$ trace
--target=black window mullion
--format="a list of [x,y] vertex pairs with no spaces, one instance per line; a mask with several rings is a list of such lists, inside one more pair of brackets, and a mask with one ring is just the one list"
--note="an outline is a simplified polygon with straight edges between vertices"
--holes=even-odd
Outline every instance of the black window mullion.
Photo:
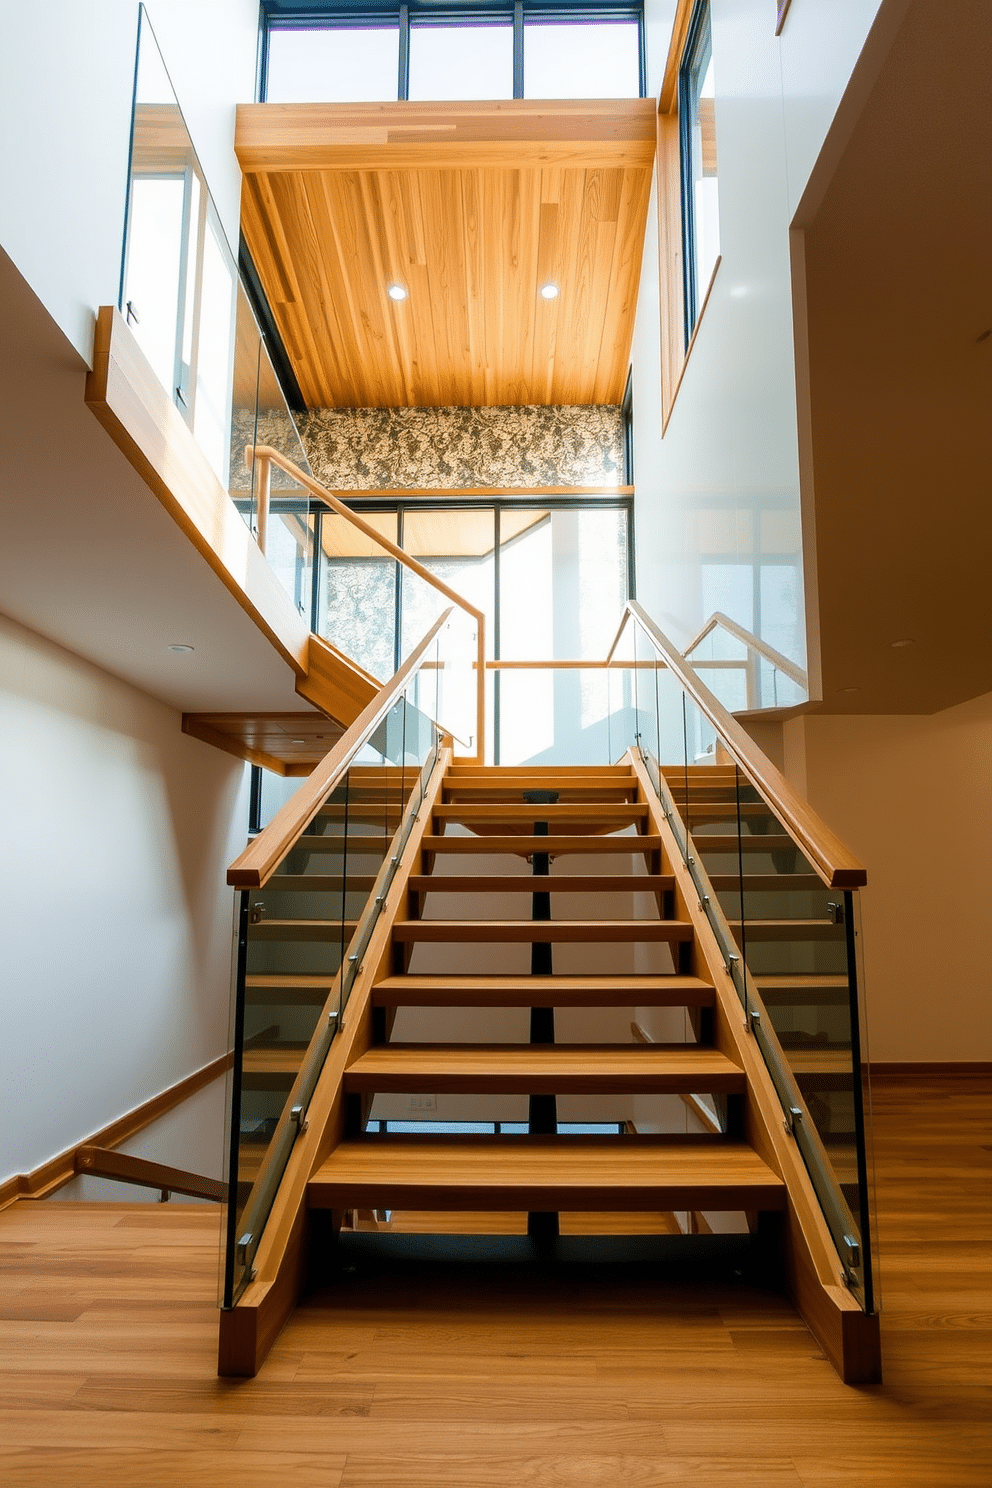
[[399,10],[399,53],[398,76],[398,101],[407,101],[409,97],[409,63],[410,41],[410,17],[408,4],[401,4]]
[[524,95],[524,40],[523,7],[522,0],[515,0],[513,13],[514,17],[513,22],[513,99],[522,99]]

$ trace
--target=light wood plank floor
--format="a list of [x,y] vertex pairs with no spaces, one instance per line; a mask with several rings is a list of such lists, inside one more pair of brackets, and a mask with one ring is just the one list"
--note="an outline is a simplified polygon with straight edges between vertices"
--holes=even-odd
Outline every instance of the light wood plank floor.
[[842,1386],[791,1308],[783,1300],[740,1286],[584,1284],[572,1278],[469,1279],[450,1274],[418,1287],[403,1279],[349,1277],[294,1317],[254,1382],[219,1381],[215,1376],[217,1212],[180,1206],[123,1207],[21,1202],[0,1216],[0,1482],[7,1488],[263,1488],[626,1488],[689,1484],[731,1488],[986,1488],[992,1481],[992,1224],[990,1082],[964,1077],[923,1087],[896,1080],[875,1091],[882,1261],[885,1385],[854,1389]]

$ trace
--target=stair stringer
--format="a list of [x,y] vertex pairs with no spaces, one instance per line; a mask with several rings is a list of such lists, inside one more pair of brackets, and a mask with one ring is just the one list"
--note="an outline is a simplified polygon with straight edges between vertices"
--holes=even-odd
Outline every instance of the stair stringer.
[[[394,920],[409,916],[408,880],[422,858],[421,840],[431,822],[433,807],[452,756],[450,748],[440,749],[419,813],[404,849],[384,905],[352,987],[341,1028],[332,1043],[307,1111],[307,1125],[293,1146],[279,1189],[255,1256],[253,1278],[234,1307],[220,1312],[218,1374],[225,1377],[254,1377],[306,1287],[310,1233],[307,1188],[312,1176],[341,1140],[344,1130],[344,1072],[372,1043],[372,986],[390,971]],[[332,1005],[337,995],[337,980],[327,1004]]]
[[295,678],[295,689],[298,695],[340,724],[348,727],[379,693],[383,685],[337,648],[316,634],[311,632],[308,645],[306,674]]
[[627,754],[639,782],[639,798],[648,803],[652,831],[661,836],[666,870],[675,876],[676,915],[693,923],[692,974],[710,979],[716,991],[715,1047],[744,1068],[747,1079],[744,1134],[759,1155],[786,1183],[785,1243],[786,1276],[789,1294],[800,1314],[845,1383],[878,1383],[881,1379],[879,1316],[865,1314],[845,1285],[843,1265],[835,1247],[803,1161],[793,1139],[786,1133],[781,1104],[762,1056],[745,1025],[743,1011],[720,948],[645,767],[634,749]]

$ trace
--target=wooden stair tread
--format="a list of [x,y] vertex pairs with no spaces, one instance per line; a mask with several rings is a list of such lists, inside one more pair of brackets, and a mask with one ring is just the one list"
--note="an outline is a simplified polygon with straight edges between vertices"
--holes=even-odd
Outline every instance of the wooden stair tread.
[[468,825],[474,822],[521,822],[546,821],[560,829],[562,823],[583,822],[621,826],[634,824],[647,819],[649,806],[645,803],[580,803],[563,802],[546,804],[518,802],[483,803],[435,804],[431,814],[436,820],[457,822]]
[[687,921],[637,919],[623,920],[464,920],[436,919],[396,921],[393,927],[393,938],[398,941],[491,942],[505,943],[528,942],[642,941],[692,941],[693,926]]
[[537,892],[564,893],[605,893],[662,892],[674,888],[674,875],[558,875],[538,876],[506,874],[502,875],[452,875],[412,875],[409,880],[410,890],[420,893],[498,893],[531,894]]
[[682,975],[577,976],[561,975],[539,976],[405,975],[385,978],[371,989],[374,1006],[556,1006],[713,1006],[715,999],[714,986],[697,977]]
[[755,919],[742,920],[728,919],[728,924],[735,937],[740,933],[743,923],[743,932],[746,939],[766,941],[815,940],[843,940],[846,927],[827,919]]
[[374,886],[377,879],[371,874],[354,875],[289,874],[276,873],[270,877],[264,886],[265,890],[271,892],[314,892],[323,893],[360,892],[369,893]]
[[353,919],[344,920],[336,919],[325,920],[315,919],[264,919],[249,926],[249,938],[254,941],[271,940],[330,942],[341,939],[343,933],[348,939],[353,934],[359,922]]
[[569,1138],[431,1138],[391,1136],[341,1143],[311,1178],[307,1194],[311,1207],[352,1208],[583,1210],[779,1209],[785,1206],[783,1181],[747,1145],[715,1139]]
[[[306,1048],[287,1045],[259,1046],[245,1048],[243,1055],[243,1076],[250,1084],[257,1085],[259,1077],[269,1076],[294,1077],[298,1073]],[[281,1085],[287,1083],[284,1078],[276,1082]]]
[[424,834],[421,847],[428,853],[462,854],[483,853],[490,854],[509,853],[527,856],[537,852],[558,856],[566,854],[621,853],[637,855],[661,850],[661,839],[658,835],[643,834],[620,837],[583,834],[537,836],[528,834],[514,835],[466,836]]
[[848,1050],[827,1049],[814,1047],[791,1047],[783,1049],[783,1057],[790,1068],[797,1077],[821,1075],[837,1076],[842,1075],[849,1079],[853,1078],[852,1053]]
[[744,871],[743,880],[735,873],[709,873],[710,884],[716,892],[735,892],[743,881],[744,892],[811,892],[828,888],[818,874],[788,873],[784,874],[766,873],[751,873]]
[[788,834],[751,834],[743,833],[739,838],[736,833],[728,834],[693,833],[693,840],[696,848],[701,854],[712,853],[737,853],[739,848],[744,852],[759,852],[794,851],[801,855],[801,850]]
[[357,834],[349,833],[347,837],[342,834],[303,834],[296,841],[290,851],[302,848],[312,852],[328,852],[343,853],[346,846],[349,855],[356,855],[373,853],[384,854],[393,841],[393,837],[380,834]]
[[252,989],[265,988],[292,989],[323,988],[329,990],[335,979],[334,975],[282,973],[252,973],[245,976],[245,986]]
[[[494,783],[480,779],[446,780],[443,789],[447,804],[471,804],[488,798],[495,804],[505,801],[519,804],[527,787],[526,783]],[[602,801],[604,797],[631,795],[637,788],[637,783],[632,776],[622,780],[608,779],[586,783],[562,783],[559,792],[559,804]],[[447,799],[453,796],[458,797],[458,802]],[[603,804],[612,804],[607,800]]]
[[344,1084],[348,1091],[404,1093],[424,1090],[436,1093],[612,1093],[655,1092],[674,1093],[742,1093],[745,1087],[745,1073],[717,1050],[692,1044],[660,1045],[390,1044],[368,1050],[345,1071]]

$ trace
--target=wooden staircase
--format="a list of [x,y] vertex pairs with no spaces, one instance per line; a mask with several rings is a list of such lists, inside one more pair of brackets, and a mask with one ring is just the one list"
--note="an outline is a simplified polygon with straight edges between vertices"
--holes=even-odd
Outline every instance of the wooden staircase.
[[[617,1213],[738,1211],[756,1225],[758,1214],[784,1208],[784,1181],[744,1138],[747,1077],[720,1023],[711,971],[702,961],[693,927],[633,767],[533,770],[489,769],[453,764],[447,770],[420,843],[419,861],[407,880],[407,912],[393,920],[385,973],[371,988],[371,1039],[344,1070],[345,1134],[308,1183],[308,1206],[341,1216],[349,1210],[520,1211],[544,1216],[573,1211],[600,1213],[608,1232]],[[468,1137],[368,1132],[367,1121],[377,1095],[522,1095],[532,1099],[528,1134]],[[680,1131],[631,1132],[631,1122],[615,1123],[613,1135],[566,1135],[534,1121],[534,1098],[695,1096],[722,1112],[722,1131],[710,1132],[686,1116]],[[555,1012],[544,1014],[544,1042],[444,1042],[445,1011],[454,1007],[492,1010],[598,1008],[616,1025],[616,1043],[567,1042],[554,1037]],[[510,946],[551,947],[552,964],[562,947],[614,947],[629,964],[641,948],[661,946],[665,972],[509,974],[499,968]],[[629,1041],[632,1009],[685,1009],[690,1041],[640,1044]],[[463,947],[464,973],[418,974],[415,967],[421,947]],[[406,1009],[436,1008],[437,1042],[396,1039]],[[487,912],[494,898],[509,895],[526,919]],[[563,895],[579,896],[581,919],[556,915]],[[546,856],[547,875],[524,873],[523,864]],[[596,910],[605,895],[622,910],[604,918]],[[554,801],[527,801],[533,792],[555,794]],[[479,855],[487,860],[485,873],[472,871]],[[551,918],[532,918],[540,903]]]
[[[637,753],[613,768],[495,769],[453,761],[447,749],[435,769],[362,962],[258,1247],[249,1283],[233,1308],[221,1313],[220,1374],[254,1374],[306,1285],[327,1276],[348,1215],[413,1216],[407,1231],[510,1233],[506,1218],[516,1216],[538,1254],[556,1254],[556,1234],[655,1233],[689,1245],[712,1216],[715,1228],[739,1228],[767,1273],[777,1274],[842,1377],[851,1382],[878,1378],[878,1318],[864,1313],[846,1286],[843,1267],[715,935],[665,812]],[[688,806],[691,830],[703,836],[714,892],[730,891],[732,875],[729,782],[716,766],[704,766]],[[783,888],[766,855],[798,850],[763,807],[745,812],[744,862],[757,890]],[[488,1134],[444,1129],[447,1101],[516,1103],[516,1118],[489,1122]],[[409,1110],[439,1109],[430,1131],[394,1130],[380,1112],[404,1097]],[[572,1130],[583,1102],[608,1104],[613,1115],[592,1134]],[[810,995],[799,974],[764,978],[770,1000]],[[799,855],[785,866],[791,891],[814,889],[809,865]],[[814,989],[829,1004],[838,979],[823,975]],[[630,1120],[635,1104],[658,1118]],[[792,933],[827,934],[820,922]],[[323,850],[303,836],[299,852]]]

